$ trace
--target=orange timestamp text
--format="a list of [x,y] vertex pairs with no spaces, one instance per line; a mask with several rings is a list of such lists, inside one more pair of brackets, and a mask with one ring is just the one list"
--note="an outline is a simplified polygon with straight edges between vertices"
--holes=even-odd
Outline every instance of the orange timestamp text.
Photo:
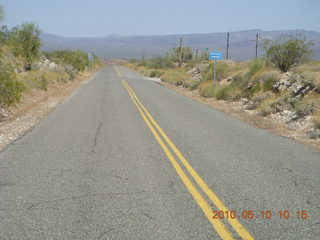
[[275,211],[267,210],[257,211],[249,210],[237,211],[234,210],[230,211],[213,211],[213,219],[299,219],[304,220],[308,218],[308,214],[306,210],[301,210],[293,211],[285,210]]

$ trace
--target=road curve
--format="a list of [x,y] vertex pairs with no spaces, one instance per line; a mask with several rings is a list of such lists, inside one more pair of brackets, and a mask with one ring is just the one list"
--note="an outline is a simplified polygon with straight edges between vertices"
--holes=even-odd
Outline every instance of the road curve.
[[123,66],[108,66],[97,74],[94,78],[59,106],[46,118],[0,153],[0,239],[291,239],[318,239],[320,235],[320,153],[296,142],[254,127],[200,103],[176,93],[156,83],[144,80],[142,76]]

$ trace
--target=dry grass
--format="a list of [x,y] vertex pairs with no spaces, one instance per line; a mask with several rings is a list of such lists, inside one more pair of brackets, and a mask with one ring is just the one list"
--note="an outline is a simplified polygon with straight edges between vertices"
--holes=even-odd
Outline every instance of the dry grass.
[[272,96],[261,101],[257,108],[259,113],[260,113],[264,116],[267,116],[272,113],[283,111],[284,109],[288,109],[291,107],[287,100],[289,99],[291,94],[288,92],[283,92],[280,94],[276,95],[272,95]]
[[320,110],[319,110],[315,112],[312,117],[312,120],[314,124],[315,128],[316,128],[320,129]]
[[183,83],[189,81],[193,80],[191,76],[187,73],[186,73],[184,69],[170,69],[168,70],[164,70],[164,72],[161,77],[163,81],[168,82],[175,85],[183,85]]
[[320,111],[320,94],[312,92],[313,93],[310,93],[296,103],[296,110],[298,115],[303,116],[309,115],[314,113]]
[[312,61],[307,63],[294,68],[292,71],[295,73],[300,74],[301,74],[305,72],[320,72],[320,61]]
[[24,73],[19,76],[20,80],[28,87],[26,88],[34,88],[44,90],[46,90],[49,85],[59,82],[67,82],[71,79],[68,73],[63,70],[63,69],[58,68],[55,70],[51,70],[45,69],[38,71],[40,70],[35,70],[27,72]]

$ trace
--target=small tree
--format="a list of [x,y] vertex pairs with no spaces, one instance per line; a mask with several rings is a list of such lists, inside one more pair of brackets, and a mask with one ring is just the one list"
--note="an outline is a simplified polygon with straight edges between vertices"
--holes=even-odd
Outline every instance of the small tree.
[[12,43],[13,49],[13,53],[17,56],[21,56],[25,59],[26,63],[25,69],[31,69],[31,66],[34,61],[39,58],[40,52],[41,41],[40,36],[41,32],[38,26],[32,23],[25,23],[20,26],[14,27],[12,30],[10,40],[11,45]]
[[0,60],[0,106],[3,107],[7,107],[20,101],[22,94],[25,89],[25,87],[23,83],[17,80],[17,77],[14,68],[9,64]]
[[272,63],[283,72],[287,72],[291,68],[298,65],[307,60],[312,56],[313,52],[309,47],[312,46],[312,42],[307,43],[305,39],[289,38],[291,39],[279,39],[274,41],[266,42],[265,47],[266,45],[266,54],[268,59]]

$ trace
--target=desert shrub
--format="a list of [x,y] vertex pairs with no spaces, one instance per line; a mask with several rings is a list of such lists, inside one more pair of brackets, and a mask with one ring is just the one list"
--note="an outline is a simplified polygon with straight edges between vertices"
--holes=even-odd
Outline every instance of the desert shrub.
[[297,113],[300,116],[306,116],[314,113],[320,110],[320,95],[316,93],[310,93],[301,99],[295,104]]
[[201,81],[198,81],[193,79],[189,79],[184,81],[183,82],[183,87],[190,89],[188,90],[193,90],[197,88],[200,82]]
[[192,60],[193,56],[193,52],[191,47],[181,47],[183,48],[178,47],[171,50],[171,51],[167,53],[169,57],[172,61],[177,62],[180,60],[180,56],[181,58],[182,63],[187,62],[193,61]]
[[[216,79],[219,81],[227,77],[231,70],[232,70],[232,65],[229,63],[220,61],[222,62],[216,62]],[[208,67],[205,71],[203,75],[205,76],[203,78],[206,80],[212,80],[213,78],[214,64],[211,62]]]
[[154,70],[150,72],[149,77],[153,78],[156,77],[160,77],[162,73],[156,70]]
[[12,66],[2,61],[0,61],[0,105],[7,107],[16,103],[19,102],[22,96],[23,91],[25,90],[25,86],[22,82],[17,79],[17,76]]
[[89,66],[89,62],[88,55],[85,53],[79,50],[75,51],[67,51],[63,58],[63,62],[67,64],[72,65],[76,70],[81,71],[85,70],[85,68]]
[[71,81],[74,80],[77,75],[77,73],[76,69],[72,68],[74,67],[70,65],[64,65],[64,70],[69,76],[69,78]]
[[195,67],[196,66],[196,62],[194,61],[190,61],[185,65],[185,69],[189,70]]
[[288,92],[284,92],[282,93],[277,95],[273,95],[273,96],[264,100],[258,105],[258,109],[260,113],[264,116],[266,116],[272,113],[281,112],[286,109],[291,109],[292,107],[291,98],[291,94]]
[[289,39],[280,39],[266,43],[266,55],[270,62],[274,64],[277,68],[283,72],[287,72],[289,69],[302,63],[309,59],[314,52],[309,48],[312,44],[307,42],[306,39],[291,38]]
[[208,98],[212,98],[214,97],[219,100],[224,100],[228,99],[228,90],[227,86],[223,86],[218,84],[214,87],[212,81],[208,81],[203,83],[199,86],[199,92],[201,96]]
[[166,69],[173,68],[174,66],[174,65],[171,59],[167,58],[159,57],[152,59],[148,62],[147,67],[157,69]]
[[218,85],[220,86],[216,86],[216,89],[214,89],[214,97],[219,100],[225,100],[229,99],[230,95],[230,88],[227,87],[229,86],[222,86]]
[[67,50],[65,50],[60,51],[46,52],[45,55],[46,57],[51,60],[57,63],[59,63],[67,65],[71,65],[74,69],[78,71],[82,71],[89,67],[90,63],[88,56],[88,54],[79,50],[75,51]]
[[251,97],[255,94],[260,91],[261,91],[261,86],[259,82],[256,82],[252,87],[248,89],[248,97],[252,98]]
[[264,91],[268,91],[272,90],[274,84],[280,79],[281,75],[279,72],[275,71],[266,71],[268,72],[264,72],[260,75],[255,77],[257,78],[257,79],[262,81]]
[[17,56],[21,56],[25,59],[26,63],[26,69],[30,70],[32,63],[39,58],[40,52],[41,41],[40,36],[41,32],[38,26],[32,23],[25,23],[20,26],[14,27],[11,32],[9,41],[12,46],[12,50],[15,55]]
[[202,83],[199,88],[199,92],[200,96],[206,97],[207,98],[214,97],[214,89],[212,81],[209,81]]
[[192,79],[192,77],[181,69],[171,69],[165,71],[162,76],[162,80],[178,86],[183,84],[183,82],[188,81]]
[[138,62],[136,59],[129,59],[129,63],[132,64],[134,64]]
[[57,82],[66,82],[70,80],[71,80],[71,78],[69,74],[61,67],[60,67],[53,70],[46,69],[38,70],[32,70],[25,73],[20,76],[21,81],[24,82],[25,86],[28,88],[33,88],[40,89],[46,91],[48,86]]
[[148,62],[144,60],[140,61],[137,63],[138,68],[139,67],[146,67],[148,64]]
[[233,77],[232,80],[231,84],[227,87],[230,89],[229,91],[232,96],[231,100],[237,100],[241,98],[242,97],[251,97],[255,92],[257,88],[253,83],[251,87],[248,87],[250,80],[249,82],[249,78],[247,74],[240,73]]

